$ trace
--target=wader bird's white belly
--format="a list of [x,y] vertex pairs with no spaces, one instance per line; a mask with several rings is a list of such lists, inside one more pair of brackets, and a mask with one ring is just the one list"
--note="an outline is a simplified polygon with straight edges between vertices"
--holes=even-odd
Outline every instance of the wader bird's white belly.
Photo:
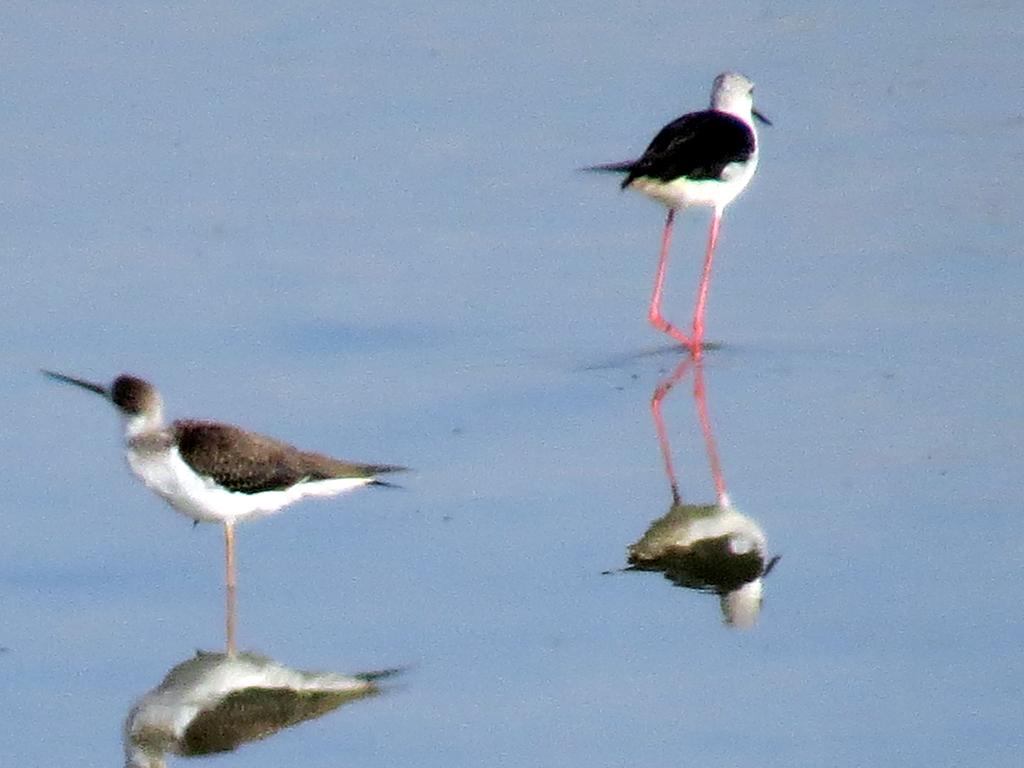
[[754,174],[757,164],[756,154],[745,163],[735,163],[725,168],[721,180],[710,179],[704,180],[679,179],[667,182],[646,177],[639,177],[632,181],[629,186],[671,208],[681,209],[690,206],[714,207],[720,210],[730,203],[749,183]]
[[126,453],[127,461],[132,471],[145,485],[163,498],[179,512],[197,521],[222,522],[238,520],[271,514],[292,503],[306,497],[325,497],[334,496],[373,482],[373,478],[366,477],[303,481],[286,489],[247,494],[228,490],[218,485],[210,478],[198,475],[185,462],[175,446],[165,452],[141,453],[129,449]]

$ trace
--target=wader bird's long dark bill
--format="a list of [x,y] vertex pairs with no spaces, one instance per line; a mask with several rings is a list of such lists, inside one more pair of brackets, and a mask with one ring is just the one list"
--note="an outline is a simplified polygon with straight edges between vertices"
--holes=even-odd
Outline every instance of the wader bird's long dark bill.
[[75,385],[106,397],[109,393],[106,387],[89,381],[69,376],[56,372],[44,369],[41,369],[41,373],[54,380]]

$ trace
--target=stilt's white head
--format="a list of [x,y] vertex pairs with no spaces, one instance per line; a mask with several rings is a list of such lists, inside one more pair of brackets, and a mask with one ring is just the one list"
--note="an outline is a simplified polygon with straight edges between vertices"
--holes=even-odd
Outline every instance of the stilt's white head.
[[729,113],[751,124],[755,117],[768,126],[772,123],[753,107],[753,97],[754,85],[752,81],[742,74],[733,72],[726,72],[717,76],[714,81],[711,96],[711,108],[718,111]]

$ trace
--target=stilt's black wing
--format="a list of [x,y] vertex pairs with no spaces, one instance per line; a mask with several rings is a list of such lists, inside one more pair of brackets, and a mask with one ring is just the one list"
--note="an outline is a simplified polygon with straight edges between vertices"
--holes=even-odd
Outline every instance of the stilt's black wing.
[[395,466],[351,463],[315,453],[301,451],[284,442],[229,425],[210,422],[183,420],[174,423],[173,430],[182,459],[195,471],[229,490],[242,493],[254,493],[285,489],[300,482],[340,478],[371,478],[375,475],[403,469]]
[[738,118],[723,112],[708,110],[685,115],[666,125],[654,138],[641,157],[628,167],[628,175],[621,186],[626,187],[637,178],[644,177],[666,182],[682,178],[697,180],[711,180],[721,178],[725,168],[732,163],[747,161],[755,151],[755,138],[749,126]]

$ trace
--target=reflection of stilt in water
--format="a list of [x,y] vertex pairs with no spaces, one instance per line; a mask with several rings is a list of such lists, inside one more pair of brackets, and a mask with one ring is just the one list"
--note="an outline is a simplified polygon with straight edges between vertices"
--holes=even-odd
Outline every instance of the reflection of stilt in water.
[[289,668],[269,658],[251,653],[226,654],[201,652],[173,667],[158,686],[141,697],[132,707],[126,719],[123,736],[127,768],[163,768],[165,753],[194,756],[233,751],[244,744],[265,738],[304,721],[318,718],[348,702],[380,693],[379,681],[394,674],[396,670],[364,673],[351,676],[329,673],[307,672]]
[[673,373],[656,387],[651,399],[651,410],[658,438],[666,473],[669,480],[674,504],[681,503],[677,479],[674,468],[670,445],[668,439],[661,408],[663,399],[679,380],[684,376],[692,362],[690,358],[683,358]]
[[698,361],[695,367],[694,396],[696,402],[699,419],[714,483],[719,506],[728,508],[729,502],[717,449],[708,415],[702,364]]
[[226,591],[226,646],[228,655],[234,655],[237,649],[236,636],[236,618],[237,612],[234,549],[234,523],[228,521],[225,525],[226,567],[225,577]]
[[[730,626],[749,627],[757,620],[762,600],[762,579],[774,566],[779,558],[765,559],[766,541],[763,531],[756,522],[733,508],[728,495],[708,412],[701,360],[687,359],[680,362],[672,374],[657,386],[651,400],[651,410],[672,495],[672,505],[668,513],[655,521],[641,539],[628,548],[629,570],[660,571],[676,585],[718,594],[724,619]],[[685,377],[692,365],[694,369],[694,397],[700,426],[716,493],[716,503],[711,505],[692,505],[683,503],[662,413],[662,403],[667,394]]]
[[688,358],[684,358],[669,377],[664,380],[656,387],[651,400],[651,410],[667,475],[669,479],[674,502],[681,503],[678,481],[674,469],[670,444],[668,439],[661,408],[663,399],[680,380],[687,374],[691,365],[695,368],[694,381],[694,397],[696,402],[699,422],[704,440],[719,506],[730,506],[719,458],[708,414],[702,364],[700,360],[694,361]]
[[398,668],[348,675],[326,672],[310,672],[290,668],[260,654],[236,650],[236,589],[233,539],[234,525],[225,524],[226,566],[226,616],[227,652],[200,652],[173,667],[158,686],[137,699],[125,721],[123,735],[126,768],[165,768],[165,755],[196,756],[233,751],[247,743],[263,739],[305,721],[319,718],[346,703],[381,693],[381,681],[398,673]]

